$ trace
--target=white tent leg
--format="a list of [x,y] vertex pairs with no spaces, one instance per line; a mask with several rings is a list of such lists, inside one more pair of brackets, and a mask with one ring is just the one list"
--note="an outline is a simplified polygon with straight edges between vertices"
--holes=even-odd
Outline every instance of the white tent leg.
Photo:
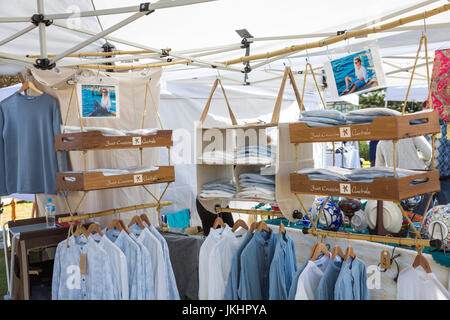
[[15,39],[32,30],[36,28],[36,26],[32,24],[26,28],[20,31],[9,37],[4,39],[5,40],[0,41],[0,46],[1,46]]
[[77,45],[67,50],[62,53],[51,59],[51,63],[57,62],[66,56],[75,52],[83,48],[99,39],[103,38],[107,35],[134,21],[142,17],[148,13],[146,12],[138,12],[129,17],[124,20],[97,34]]
[[[222,70],[227,70],[232,71],[243,72],[243,70],[238,68],[234,67],[227,66],[219,63],[208,61],[201,60],[180,54],[172,52],[168,54],[173,57],[185,60],[190,60],[194,62],[189,64],[194,65],[199,65],[204,67],[204,65],[212,66]],[[137,43],[124,40],[115,37],[109,36],[103,36],[104,39],[115,42],[134,47],[142,49],[147,50],[158,52],[159,51],[163,54],[162,50],[142,45]],[[62,23],[54,22],[54,25],[63,28],[82,33],[91,35],[95,34],[94,32],[79,28],[70,27]]]
[[[46,59],[48,55],[47,51],[46,30],[46,26],[44,22],[40,22],[42,23],[39,23],[39,31],[40,51],[40,55],[41,59]],[[37,0],[37,3],[38,13],[44,15],[45,13],[43,0]]]

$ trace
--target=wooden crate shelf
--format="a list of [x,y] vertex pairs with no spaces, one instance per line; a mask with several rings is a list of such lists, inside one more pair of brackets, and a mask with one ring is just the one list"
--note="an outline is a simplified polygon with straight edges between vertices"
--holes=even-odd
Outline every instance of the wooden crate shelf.
[[[401,116],[394,116],[378,117],[374,119],[372,123],[368,124],[345,125],[325,127],[310,127],[305,123],[292,123],[289,125],[290,137],[290,143],[297,143],[326,142],[349,141],[380,140],[395,140],[430,134],[440,133],[439,116],[435,110],[431,112],[427,112],[415,114],[409,114]],[[424,123],[416,124],[411,124],[411,120],[418,120],[423,119]]]
[[172,130],[158,130],[155,134],[141,135],[113,136],[105,136],[99,131],[82,132],[59,134],[55,135],[55,151],[70,151],[93,150],[123,149],[159,147],[167,147],[173,145],[172,136]]
[[57,190],[66,191],[87,191],[135,186],[151,184],[156,184],[175,181],[175,174],[173,166],[161,166],[155,171],[138,173],[114,175],[105,176],[102,172],[81,172],[79,173],[63,172],[56,174],[56,184]]
[[[438,169],[425,172],[422,171],[417,174],[399,178],[374,178],[372,182],[331,181],[325,180],[312,180],[305,174],[290,173],[290,179],[291,191],[294,193],[304,194],[338,196],[353,198],[393,201],[398,201],[418,195],[439,191],[440,187]],[[424,182],[412,185],[412,181],[425,179]]]

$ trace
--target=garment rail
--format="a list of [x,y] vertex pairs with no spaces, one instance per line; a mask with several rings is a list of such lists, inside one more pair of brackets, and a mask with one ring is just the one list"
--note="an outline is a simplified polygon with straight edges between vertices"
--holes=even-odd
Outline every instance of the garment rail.
[[215,209],[216,213],[237,213],[261,215],[270,216],[283,217],[283,214],[280,212],[271,210],[251,209],[246,209],[228,208],[216,207]]
[[303,228],[302,231],[305,234],[310,234],[314,236],[327,236],[331,238],[340,238],[358,240],[364,240],[373,242],[388,243],[402,245],[423,247],[427,247],[440,248],[442,242],[437,239],[428,240],[413,238],[405,238],[386,236],[382,236],[350,233],[319,230],[312,228]]
[[59,223],[66,222],[71,222],[104,216],[110,215],[118,213],[130,211],[157,207],[158,208],[166,206],[172,205],[172,201],[164,201],[164,202],[144,204],[125,207],[117,209],[113,209],[102,211],[95,213],[83,214],[79,215],[60,218],[58,220]]

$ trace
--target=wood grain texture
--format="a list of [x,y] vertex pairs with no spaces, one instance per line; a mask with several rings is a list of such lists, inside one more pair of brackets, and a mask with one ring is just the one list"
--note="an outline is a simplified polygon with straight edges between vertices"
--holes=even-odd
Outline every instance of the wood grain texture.
[[[103,175],[101,172],[86,172],[78,173],[62,172],[56,174],[56,182],[57,190],[78,191],[87,191],[135,186],[140,185],[155,184],[175,181],[175,174],[173,166],[160,166],[157,171],[147,172],[132,174],[127,174],[108,176]],[[73,178],[75,181],[69,181],[68,178]]]
[[[417,114],[410,114],[402,116],[388,116],[375,118],[372,123],[368,124],[347,125],[326,127],[310,127],[304,123],[290,123],[290,143],[325,142],[350,141],[379,140],[395,140],[430,134],[440,133],[439,116],[437,111],[430,112]],[[417,120],[424,119],[425,123],[419,124],[410,124],[410,120]]]
[[141,135],[119,136],[105,136],[99,131],[84,132],[60,134],[55,135],[55,151],[70,151],[93,150],[127,149],[173,146],[172,135],[172,130],[158,130],[157,134]]
[[[296,193],[350,197],[367,199],[393,201],[398,201],[418,195],[434,192],[440,190],[439,178],[439,174],[438,170],[434,170],[423,173],[420,173],[406,177],[398,178],[374,178],[372,182],[329,181],[325,180],[312,180],[305,174],[290,173],[291,192]],[[414,185],[409,182],[419,179],[427,179],[428,181]]]

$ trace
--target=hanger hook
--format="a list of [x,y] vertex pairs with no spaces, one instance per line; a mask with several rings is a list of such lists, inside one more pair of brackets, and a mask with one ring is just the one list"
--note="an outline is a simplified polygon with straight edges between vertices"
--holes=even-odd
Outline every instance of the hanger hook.
[[219,69],[216,68],[217,76],[218,80],[219,79],[221,78]]

